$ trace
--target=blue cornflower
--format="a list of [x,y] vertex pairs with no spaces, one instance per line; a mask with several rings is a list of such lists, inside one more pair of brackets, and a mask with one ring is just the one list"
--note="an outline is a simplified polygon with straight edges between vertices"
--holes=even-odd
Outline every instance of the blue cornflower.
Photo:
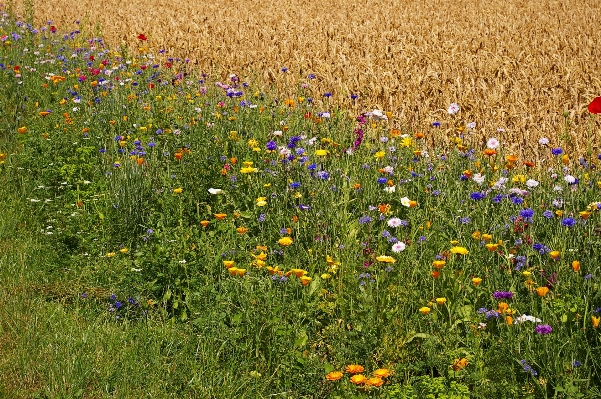
[[563,226],[569,227],[573,227],[576,223],[576,220],[570,217],[566,217],[568,218],[563,218],[561,222]]
[[475,201],[477,201],[481,200],[486,196],[483,193],[479,192],[474,192],[470,194],[470,198]]
[[560,148],[553,148],[551,152],[553,153],[551,154],[558,156],[556,155],[561,155],[563,152],[564,151]]
[[533,217],[534,213],[534,211],[533,210],[529,208],[525,208],[519,212],[520,216],[526,219],[529,219]]
[[308,164],[307,169],[312,171],[316,169],[317,167],[318,166],[314,163],[313,163],[309,165]]
[[514,197],[510,197],[510,199],[514,204],[519,205],[523,203],[523,198],[515,196]]
[[295,189],[301,186],[301,183],[299,182],[293,182],[288,186],[292,189]]
[[318,177],[323,180],[327,180],[329,178],[329,174],[325,171],[318,171],[317,174]]
[[434,121],[433,123],[432,121],[432,126],[435,127],[440,127],[441,125],[442,124],[438,121]]
[[459,223],[462,224],[469,224],[471,220],[470,219],[469,217],[463,217],[459,219]]
[[381,177],[377,179],[377,182],[380,184],[386,184],[388,180],[386,178],[382,177]]

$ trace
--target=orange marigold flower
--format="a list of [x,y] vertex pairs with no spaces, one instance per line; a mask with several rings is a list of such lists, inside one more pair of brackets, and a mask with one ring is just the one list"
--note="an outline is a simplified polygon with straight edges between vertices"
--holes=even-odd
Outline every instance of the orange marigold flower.
[[210,222],[207,220],[203,220],[199,223],[201,224],[203,228],[207,226]]
[[214,214],[214,217],[218,220],[222,220],[227,217],[227,214],[221,213],[217,214]]
[[355,374],[357,375],[352,376],[350,380],[353,384],[360,385],[365,384],[367,380],[367,379],[364,375],[360,374]]
[[335,371],[331,372],[326,375],[326,379],[330,381],[336,381],[341,379],[343,375],[343,373],[339,371]]
[[545,297],[549,290],[549,288],[545,286],[540,286],[542,287],[537,287],[536,290],[537,294],[541,297]]
[[488,148],[483,151],[484,155],[489,156],[495,155],[496,153],[497,152],[493,149],[490,149]]
[[574,260],[571,265],[574,271],[577,272],[580,270],[580,266],[581,266],[579,261],[578,260]]
[[390,374],[390,370],[385,368],[380,368],[382,369],[378,369],[373,372],[373,375],[377,377],[384,378],[388,377]]
[[346,366],[346,372],[353,374],[361,373],[364,371],[364,367],[360,365],[355,364],[351,364]]
[[239,227],[235,230],[240,234],[243,234],[247,232],[248,230],[248,228],[242,227],[243,226]]
[[383,384],[383,380],[381,378],[377,377],[371,377],[373,378],[369,378],[365,383],[370,386],[379,387]]

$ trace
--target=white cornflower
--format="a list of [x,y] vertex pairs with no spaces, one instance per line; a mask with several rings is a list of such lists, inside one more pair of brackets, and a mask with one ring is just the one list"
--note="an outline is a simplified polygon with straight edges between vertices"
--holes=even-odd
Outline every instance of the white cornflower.
[[485,181],[485,175],[483,175],[479,173],[475,174],[472,179],[474,180],[473,181],[480,185],[481,184]]
[[493,137],[494,138],[490,138],[487,142],[487,148],[491,149],[495,149],[499,147],[500,143],[499,143],[498,139]]
[[540,145],[545,146],[549,144],[549,139],[545,137],[543,137],[539,139],[538,142]]
[[527,183],[525,183],[528,188],[533,188],[538,186],[539,184],[539,182],[533,179],[530,179],[525,182]]
[[448,110],[447,110],[450,115],[454,115],[460,111],[460,109],[459,105],[455,103],[451,103],[449,106]]
[[401,199],[401,204],[406,207],[410,207],[410,201],[408,197],[404,197],[402,198]]
[[396,253],[397,253],[401,252],[405,250],[406,246],[403,242],[399,241],[392,246],[392,251]]

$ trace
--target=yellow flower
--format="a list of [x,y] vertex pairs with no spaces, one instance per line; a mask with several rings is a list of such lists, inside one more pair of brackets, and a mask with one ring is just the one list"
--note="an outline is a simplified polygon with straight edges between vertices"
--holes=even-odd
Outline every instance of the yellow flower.
[[172,191],[176,194],[181,194],[183,191],[183,189],[181,188],[177,188]]
[[324,156],[328,155],[329,151],[328,150],[318,149],[320,150],[316,150],[315,153],[316,156]]
[[227,214],[220,213],[218,214],[214,214],[214,216],[218,221],[222,220],[227,217]]
[[447,299],[444,297],[439,297],[441,298],[436,298],[436,303],[439,305],[443,305],[446,303]]
[[236,273],[238,276],[242,276],[246,273],[246,269],[236,269]]
[[240,169],[240,172],[243,174],[255,173],[258,172],[258,168],[246,167],[244,167]]
[[21,127],[17,129],[18,133],[23,134],[26,132],[27,128],[24,126]]
[[233,267],[235,263],[233,260],[223,260],[223,263],[225,267],[229,269]]
[[266,255],[263,251],[257,255],[251,254],[253,257],[254,258],[258,260],[265,261],[267,258],[267,253]]
[[431,310],[431,308],[429,307],[424,307],[426,306],[419,308],[419,312],[423,314],[424,315],[428,314]]
[[482,240],[484,240],[486,242],[490,241],[492,239],[492,235],[488,234],[482,234]]
[[361,373],[364,371],[364,367],[360,365],[352,364],[346,366],[346,372],[353,374]]
[[361,374],[357,374],[353,376],[352,376],[350,380],[352,384],[360,385],[364,384],[367,380],[367,378]]
[[258,197],[256,200],[256,205],[260,207],[267,205],[266,197]]
[[330,279],[331,278],[331,274],[327,273],[322,273],[324,274],[321,274],[320,278],[324,280]]
[[123,249],[122,247],[119,251],[120,253],[125,254],[129,251],[129,249],[125,247]]
[[293,243],[293,239],[290,237],[283,237],[278,240],[278,243],[283,246],[288,246],[292,244]]
[[484,246],[491,252],[492,252],[496,251],[499,245],[500,244],[495,244],[489,243]]
[[592,324],[594,329],[598,328],[601,321],[601,317],[599,316],[591,316],[591,318]]
[[474,231],[471,236],[476,240],[480,240],[481,238],[481,232],[479,231]]
[[106,254],[107,259],[108,258],[111,258],[115,256],[115,252],[110,252]]
[[560,256],[560,252],[558,251],[551,251],[549,254],[554,260],[558,260],[559,256]]
[[303,285],[304,286],[308,285],[312,280],[312,278],[307,276],[303,276],[299,278],[301,279],[300,280]]
[[390,374],[390,370],[389,370],[385,368],[380,368],[382,369],[378,369],[373,372],[373,375],[377,377],[384,378],[388,377]]
[[451,253],[456,254],[466,255],[470,252],[464,247],[459,246],[455,246],[450,249],[450,251]]
[[515,175],[512,179],[512,182],[517,183],[525,183],[526,181],[526,177],[525,175],[517,174],[519,175]]
[[290,270],[290,273],[295,275],[296,277],[300,278],[307,274],[307,271],[297,268],[295,268]]
[[443,267],[446,265],[446,261],[442,260],[436,260],[434,261],[433,262],[433,266],[438,269],[444,268]]
[[203,220],[199,223],[201,224],[203,228],[207,226],[210,222],[207,220]]
[[249,229],[241,226],[236,229],[236,230],[239,234],[243,234],[247,232],[248,230]]
[[338,371],[335,371],[331,372],[326,375],[326,379],[329,381],[336,381],[342,378],[343,374],[342,372]]
[[540,286],[542,287],[537,287],[536,290],[537,294],[541,297],[545,297],[549,290],[549,288],[545,286]]
[[477,277],[473,277],[475,278],[472,278],[472,283],[477,286],[478,285],[482,282],[482,278]]
[[375,153],[374,156],[376,159],[380,159],[384,157],[385,155],[385,151],[379,151]]
[[386,263],[395,263],[396,261],[394,257],[383,255],[379,255],[381,256],[376,257],[376,260]]
[[527,277],[531,276],[532,273],[529,271],[523,271],[522,274],[523,276]]
[[401,140],[400,145],[402,147],[410,147],[413,145],[413,141],[411,137],[406,137]]

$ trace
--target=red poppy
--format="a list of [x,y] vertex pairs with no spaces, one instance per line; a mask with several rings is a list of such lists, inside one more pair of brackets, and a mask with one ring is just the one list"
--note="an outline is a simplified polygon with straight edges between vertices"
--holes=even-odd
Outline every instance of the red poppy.
[[56,33],[57,29],[53,24],[50,28],[50,30],[52,33]]
[[589,104],[588,108],[588,111],[593,114],[601,114],[601,96],[594,98],[593,101]]
[[142,41],[146,41],[147,39],[147,37],[143,34],[139,34],[137,37],[138,39]]

